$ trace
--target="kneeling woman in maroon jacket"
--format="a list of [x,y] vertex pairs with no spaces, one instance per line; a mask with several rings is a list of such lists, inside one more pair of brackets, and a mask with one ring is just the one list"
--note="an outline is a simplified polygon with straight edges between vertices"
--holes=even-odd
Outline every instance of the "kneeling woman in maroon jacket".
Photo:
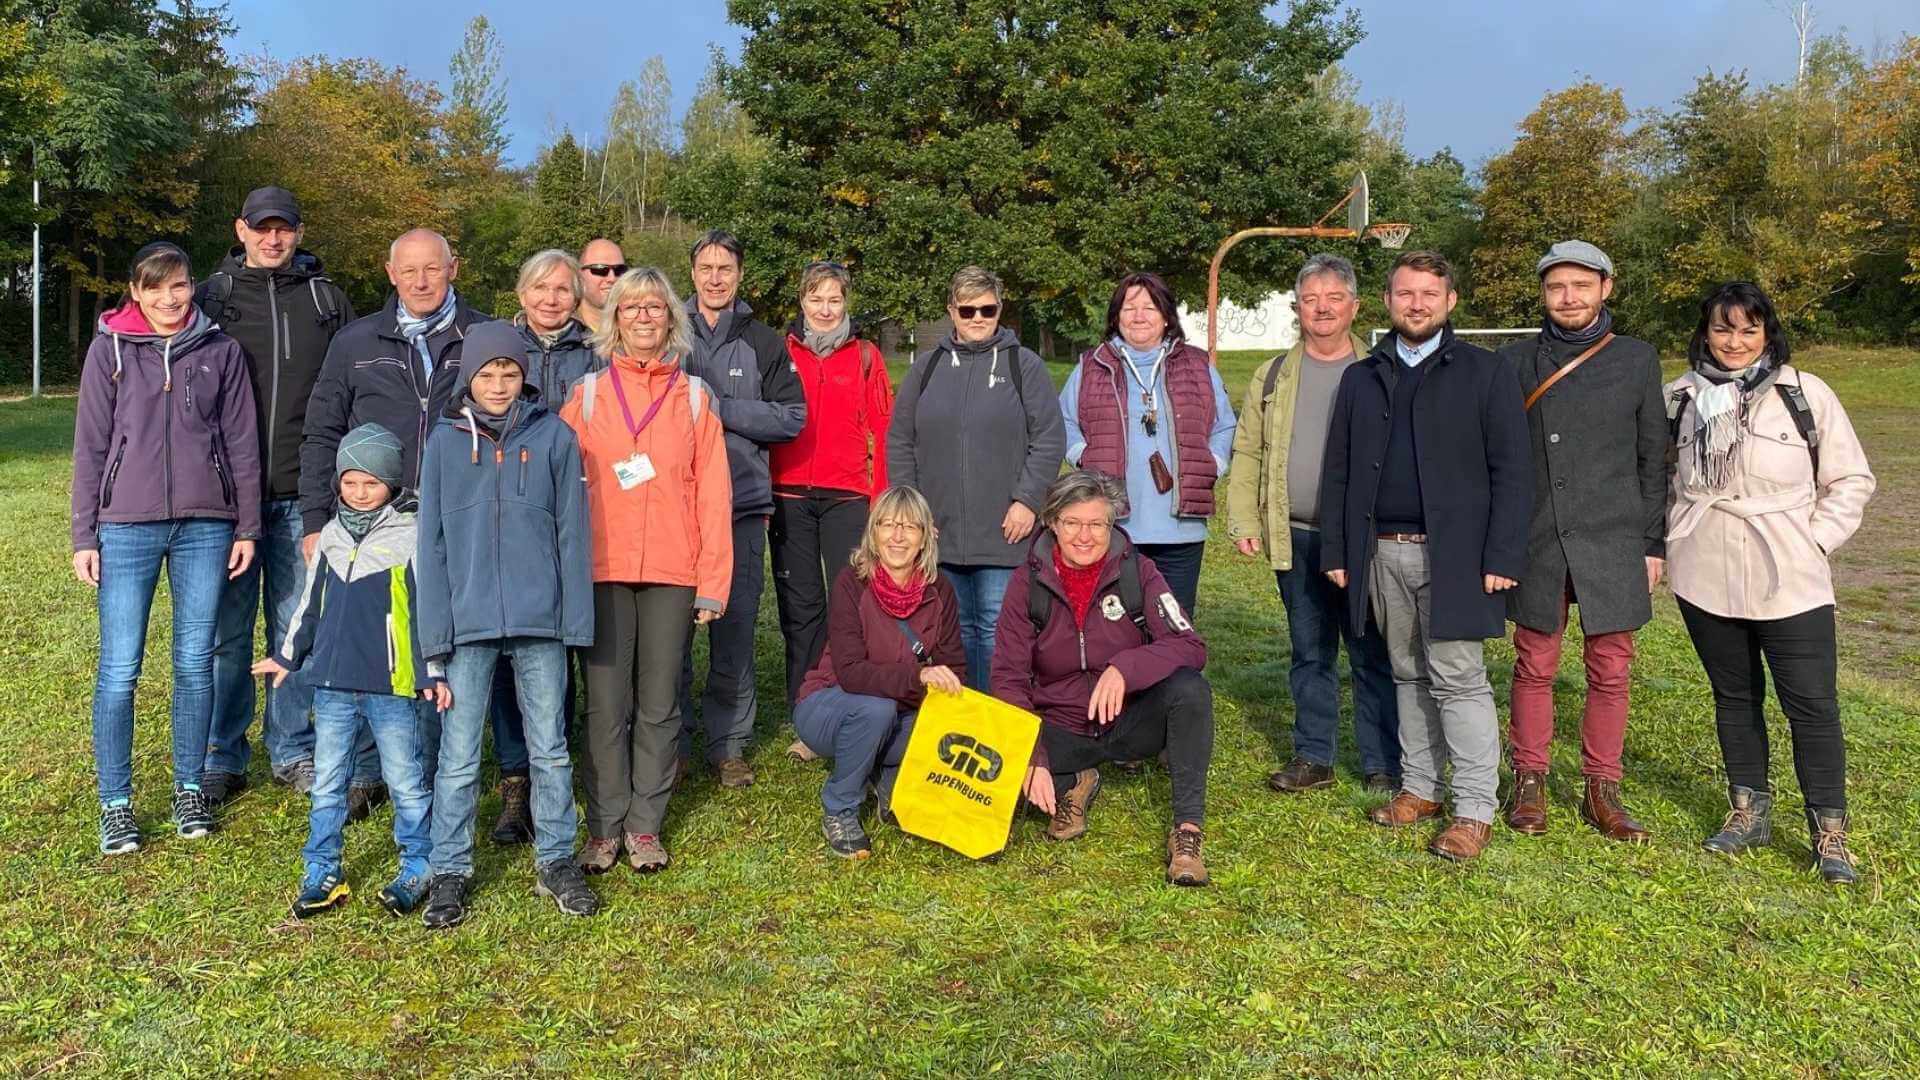
[[966,680],[955,589],[939,572],[932,513],[926,500],[912,488],[892,487],[874,502],[863,537],[834,583],[829,603],[827,645],[799,688],[793,722],[803,742],[818,755],[832,758],[830,774],[822,790],[823,832],[833,853],[848,858],[868,858],[872,848],[858,818],[867,782],[878,773],[880,805],[885,808],[912,729],[912,721],[929,688],[958,693]]
[[1173,828],[1168,837],[1167,880],[1180,885],[1203,885],[1209,879],[1201,854],[1206,778],[1212,752],[1213,726],[1210,688],[1202,674],[1207,651],[1160,572],[1112,522],[1125,494],[1118,480],[1093,470],[1077,470],[1056,480],[1048,490],[1043,519],[1047,527],[1009,583],[997,628],[991,683],[995,697],[1040,714],[1044,723],[1025,787],[1028,800],[1052,817],[1047,836],[1065,841],[1085,834],[1090,806],[1100,787],[1099,764],[1151,758],[1166,750],[1172,782]]

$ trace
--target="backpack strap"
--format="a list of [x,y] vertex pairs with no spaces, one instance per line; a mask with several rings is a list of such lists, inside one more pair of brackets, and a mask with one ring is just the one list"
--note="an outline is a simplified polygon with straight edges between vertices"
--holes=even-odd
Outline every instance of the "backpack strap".
[[[1009,378],[1018,399],[1025,405],[1024,378],[1019,352],[1020,346],[1014,346]],[[950,356],[954,355],[953,351],[936,349],[921,373],[916,393],[916,400],[924,395],[930,383],[934,370],[938,365],[940,354],[944,351]]]
[[207,318],[218,323],[224,315],[226,305],[232,294],[234,285],[233,275],[225,271],[216,271],[205,280],[205,292],[198,305]]
[[1283,353],[1276,357],[1272,362],[1265,377],[1262,398],[1263,403],[1271,400],[1276,390],[1278,381],[1287,359],[1287,354]]
[[[1139,631],[1145,643],[1150,643],[1155,639],[1144,613],[1145,605],[1143,571],[1136,550],[1130,546],[1122,557],[1117,587],[1124,610]],[[1052,596],[1051,591],[1030,580],[1028,592],[1028,615],[1036,636],[1043,632],[1051,614]]]
[[338,288],[330,279],[322,275],[317,275],[308,279],[310,291],[317,315],[317,321],[323,324],[338,322],[342,310],[337,302]]
[[600,380],[597,375],[584,379],[581,384],[582,418],[583,426],[591,423],[595,404],[597,384]]
[[1677,447],[1683,418],[1690,396],[1684,387],[1672,391],[1667,403],[1667,415],[1669,430],[1669,447]]
[[919,664],[926,666],[932,662],[932,654],[909,624],[907,619],[896,617],[895,621],[908,642],[911,651]]
[[711,391],[706,382],[699,377],[689,374],[687,378],[687,388],[692,420],[697,423],[711,398]]
[[1786,407],[1800,435],[1805,439],[1810,457],[1817,488],[1820,465],[1818,432],[1812,411],[1800,385],[1775,381],[1775,388]]

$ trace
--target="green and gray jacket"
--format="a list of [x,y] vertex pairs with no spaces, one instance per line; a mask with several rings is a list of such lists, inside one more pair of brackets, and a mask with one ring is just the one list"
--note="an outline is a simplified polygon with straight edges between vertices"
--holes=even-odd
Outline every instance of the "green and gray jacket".
[[[1303,339],[1286,354],[1257,366],[1249,381],[1236,432],[1228,476],[1228,532],[1230,539],[1259,538],[1274,571],[1291,570],[1291,524],[1287,482],[1288,460],[1301,366],[1306,354]],[[1355,356],[1364,358],[1371,350],[1359,337],[1348,334]],[[1269,394],[1268,379],[1275,364],[1281,365]]]
[[290,623],[279,660],[310,687],[410,697],[431,686],[444,674],[422,656],[415,624],[413,559],[416,547],[415,503],[403,493],[383,510],[363,539],[356,543],[336,518],[325,524],[307,569],[309,585]]

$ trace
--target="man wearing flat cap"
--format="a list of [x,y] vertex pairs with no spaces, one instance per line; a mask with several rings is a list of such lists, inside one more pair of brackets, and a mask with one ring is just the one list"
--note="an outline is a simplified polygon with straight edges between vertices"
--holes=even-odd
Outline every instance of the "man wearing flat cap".
[[1499,350],[1516,369],[1527,410],[1535,493],[1528,540],[1529,573],[1508,596],[1508,616],[1514,623],[1515,669],[1511,694],[1510,747],[1515,780],[1506,821],[1516,833],[1539,834],[1547,831],[1548,775],[1554,716],[1553,689],[1570,605],[1580,612],[1587,689],[1581,729],[1582,819],[1609,839],[1645,843],[1648,834],[1621,805],[1622,759],[1635,631],[1651,619],[1651,593],[1664,568],[1665,451],[1668,438],[1658,355],[1649,343],[1615,332],[1607,303],[1615,284],[1612,260],[1594,244],[1570,239],[1553,245],[1537,264],[1545,317],[1540,334]]

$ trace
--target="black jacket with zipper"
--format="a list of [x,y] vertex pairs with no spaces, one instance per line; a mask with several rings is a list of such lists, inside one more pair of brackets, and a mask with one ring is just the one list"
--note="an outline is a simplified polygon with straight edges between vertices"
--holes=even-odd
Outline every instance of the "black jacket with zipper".
[[378,423],[399,438],[404,448],[404,486],[417,491],[420,450],[426,434],[444,411],[459,380],[462,344],[469,326],[491,319],[456,296],[456,314],[447,328],[428,337],[428,347],[435,357],[430,377],[424,369],[418,352],[400,335],[397,325],[397,296],[390,296],[381,310],[351,323],[334,338],[307,407],[301,453],[301,510],[304,533],[316,534],[332,515],[335,499],[333,485],[336,449],[347,432],[364,423]]
[[347,294],[325,276],[320,259],[304,249],[297,250],[287,268],[272,270],[246,266],[244,247],[234,247],[212,274],[196,285],[194,303],[240,345],[246,356],[255,403],[260,446],[261,492],[266,501],[286,499],[300,495],[301,445],[308,402],[332,339],[357,317]]

